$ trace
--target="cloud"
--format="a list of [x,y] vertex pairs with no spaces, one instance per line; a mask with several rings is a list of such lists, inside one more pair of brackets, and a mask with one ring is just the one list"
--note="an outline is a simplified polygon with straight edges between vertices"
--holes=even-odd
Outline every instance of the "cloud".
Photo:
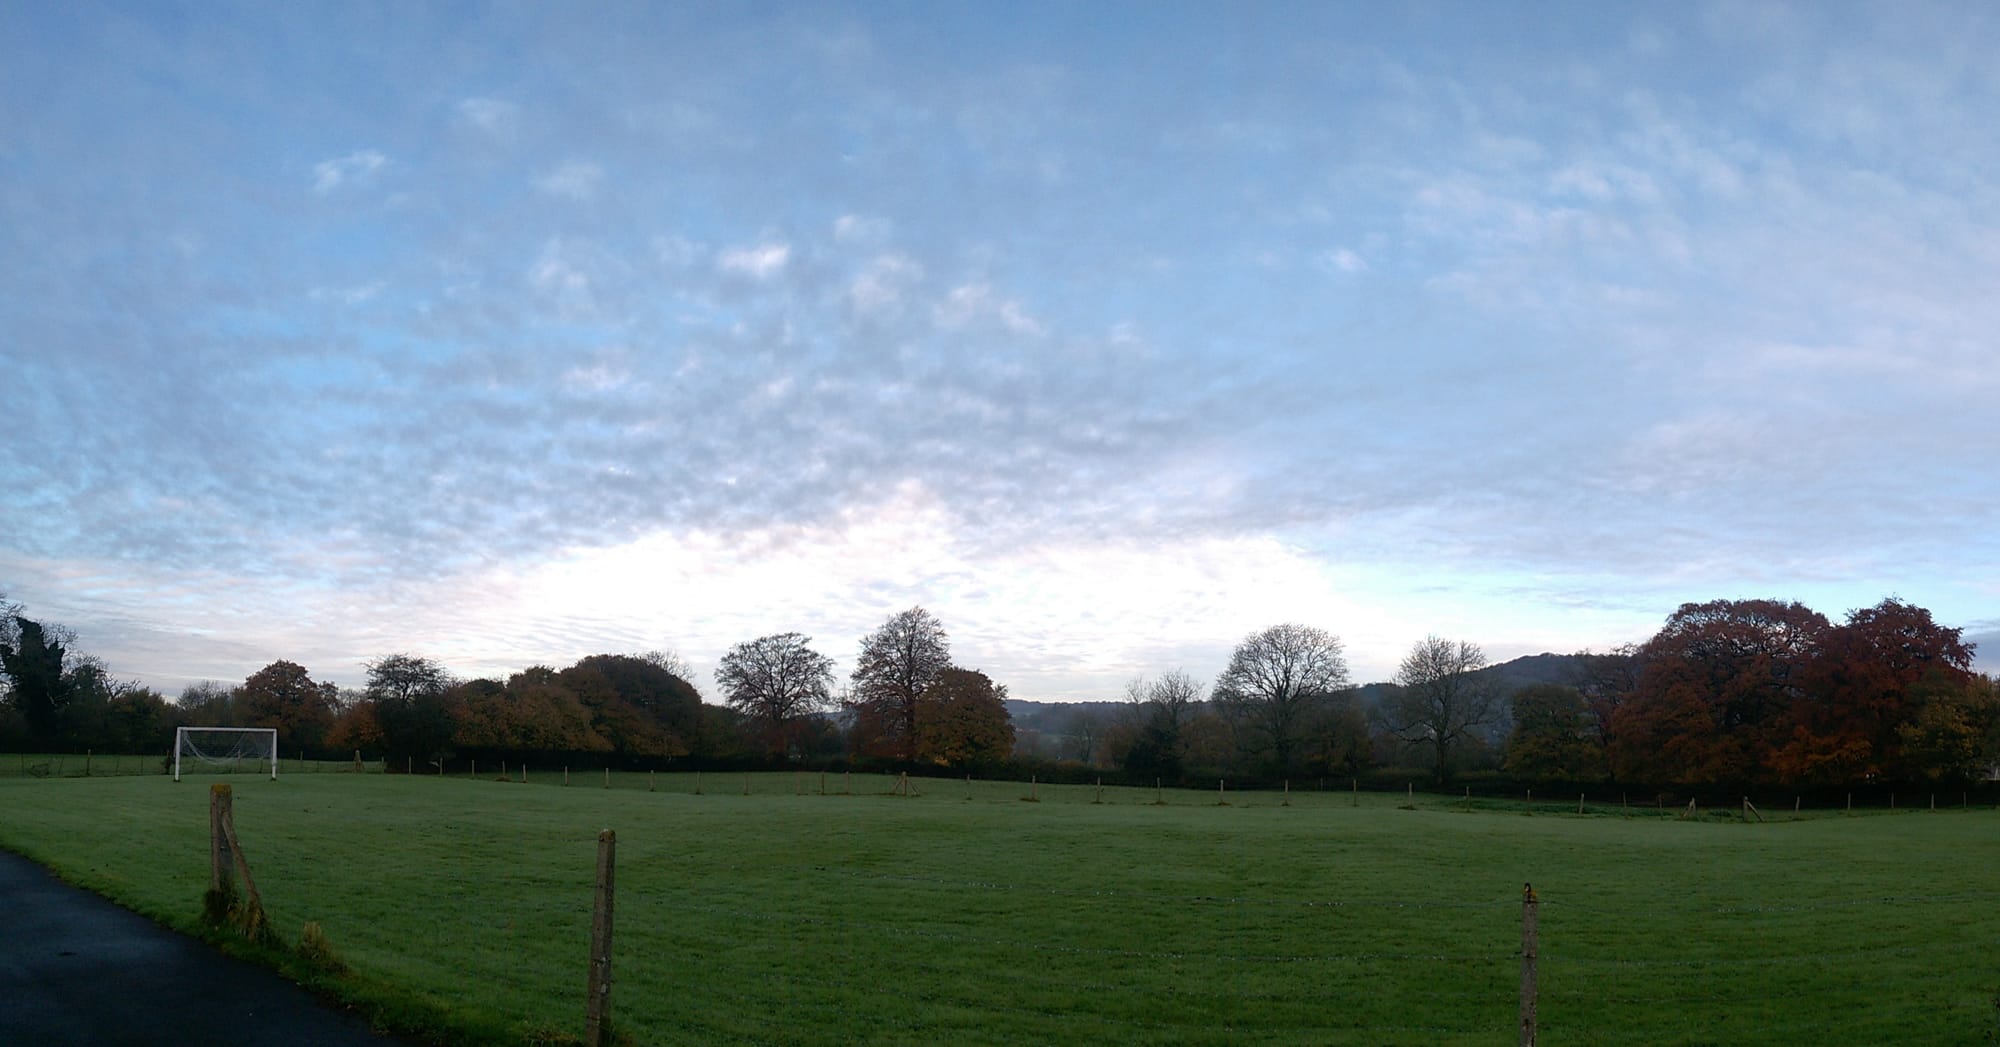
[[376,150],[363,150],[315,164],[313,189],[316,194],[325,195],[346,184],[368,184],[390,162],[385,155]]
[[952,289],[935,310],[936,321],[945,329],[960,329],[979,322],[994,322],[1011,334],[1039,337],[1047,332],[1042,324],[1027,313],[1021,302],[999,295],[990,283],[979,282],[960,285]]
[[544,193],[580,201],[588,201],[594,196],[603,175],[601,167],[596,164],[582,161],[570,161],[535,180],[536,187]]
[[1323,253],[1320,258],[1321,264],[1330,271],[1342,274],[1354,274],[1368,270],[1368,263],[1358,254],[1349,248],[1339,248]]
[[470,97],[459,102],[457,108],[459,117],[472,126],[488,134],[501,134],[512,130],[518,119],[520,110],[514,103],[487,97]]
[[783,243],[769,243],[756,246],[724,250],[717,256],[717,265],[722,272],[741,275],[760,280],[768,279],[783,271],[791,256],[791,247]]

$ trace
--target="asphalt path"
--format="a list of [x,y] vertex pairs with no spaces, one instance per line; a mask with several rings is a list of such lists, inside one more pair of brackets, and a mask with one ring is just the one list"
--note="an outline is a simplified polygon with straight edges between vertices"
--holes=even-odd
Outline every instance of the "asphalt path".
[[270,971],[226,956],[201,942],[167,930],[96,895],[61,883],[43,868],[11,852],[0,850],[0,1044],[93,1047],[132,1045],[227,1047],[370,1047],[404,1042],[376,1035],[360,1017],[333,1008]]

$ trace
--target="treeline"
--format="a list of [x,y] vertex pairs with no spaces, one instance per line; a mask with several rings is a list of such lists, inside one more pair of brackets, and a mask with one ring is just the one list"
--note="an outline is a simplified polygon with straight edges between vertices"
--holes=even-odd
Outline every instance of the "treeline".
[[336,758],[358,751],[395,769],[446,769],[483,759],[496,769],[504,759],[659,767],[868,764],[919,769],[992,770],[1012,758],[1015,738],[1006,709],[1006,689],[980,672],[953,664],[943,625],[920,607],[894,616],[864,640],[846,691],[836,697],[831,661],[797,632],[765,636],[731,647],[717,672],[723,703],[707,704],[684,662],[670,653],[591,655],[565,668],[531,667],[504,678],[459,679],[431,658],[396,652],[366,663],[366,685],[353,691],[315,680],[303,664],[277,660],[235,685],[206,681],[189,686],[172,702],[147,686],[114,681],[97,659],[73,654],[74,634],[26,617],[0,599],[0,747],[10,751],[167,752],[179,726],[251,726],[276,728],[285,754]]
[[1029,736],[1029,744],[1066,762],[1137,778],[1187,782],[1233,775],[1266,778],[1362,777],[1412,770],[1440,783],[1468,774],[1530,782],[1623,783],[1652,786],[1785,786],[1803,788],[1876,783],[1964,781],[1988,777],[2000,762],[2000,684],[1972,671],[1973,646],[1922,608],[1891,598],[1835,622],[1795,601],[1727,600],[1682,605],[1651,640],[1609,652],[1569,656],[1564,678],[1512,686],[1474,644],[1431,637],[1415,644],[1391,684],[1352,688],[1337,665],[1338,641],[1319,631],[1288,625],[1247,638],[1204,701],[1204,684],[1176,671],[1131,683],[1123,709],[1074,717],[1065,730]]
[[459,679],[432,659],[398,652],[367,663],[367,685],[349,692],[313,679],[303,665],[278,660],[235,685],[196,683],[171,702],[146,687],[113,681],[100,661],[71,654],[75,637],[0,600],[0,747],[16,750],[166,751],[176,725],[275,726],[287,754],[389,756],[392,768],[443,768],[510,758],[651,767],[853,765],[1009,773],[1105,774],[1141,781],[1281,780],[1420,773],[1442,784],[1469,773],[1530,781],[1676,786],[1814,786],[1974,780],[2000,762],[2000,687],[1972,670],[1973,647],[1922,608],[1891,598],[1834,622],[1797,602],[1728,599],[1681,606],[1645,644],[1565,657],[1562,677],[1513,681],[1474,644],[1431,636],[1414,644],[1391,683],[1353,686],[1338,637],[1307,625],[1278,625],[1245,638],[1213,682],[1176,670],[1133,681],[1113,714],[1074,712],[1059,730],[1040,725],[1017,738],[1002,684],[953,662],[944,626],[922,607],[894,615],[861,642],[855,668],[837,694],[831,661],[798,632],[767,635],[730,648],[715,674],[722,702],[709,705],[681,660],[668,653],[591,655],[565,668],[531,667],[505,678]]

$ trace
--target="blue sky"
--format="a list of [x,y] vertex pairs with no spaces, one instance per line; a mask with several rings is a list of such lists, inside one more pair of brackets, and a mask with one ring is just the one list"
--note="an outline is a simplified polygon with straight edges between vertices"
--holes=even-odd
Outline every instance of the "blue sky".
[[2000,18],[1982,5],[1531,4],[283,5],[73,3],[0,7],[0,591],[76,631],[116,674],[173,689],[193,679],[238,680],[277,657],[351,684],[371,657],[412,650],[473,676],[610,651],[679,650],[705,675],[732,642],[797,629],[847,669],[865,632],[918,603],[945,621],[959,658],[1030,698],[1116,697],[1126,679],[1171,668],[1212,676],[1244,634],[1290,620],[1341,635],[1357,679],[1383,679],[1426,633],[1480,642],[1495,659],[1645,639],[1685,600],[1797,598],[1833,616],[1899,594],[2000,652],[2000,187]]

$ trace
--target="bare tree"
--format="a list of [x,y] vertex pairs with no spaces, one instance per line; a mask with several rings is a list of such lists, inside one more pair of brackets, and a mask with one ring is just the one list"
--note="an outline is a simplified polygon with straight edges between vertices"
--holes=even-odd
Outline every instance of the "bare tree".
[[1488,663],[1479,645],[1432,636],[1416,643],[1401,664],[1396,679],[1400,687],[1382,706],[1383,723],[1395,734],[1410,744],[1428,744],[1434,752],[1437,781],[1449,780],[1451,751],[1474,733],[1474,729],[1492,722],[1500,709],[1499,689],[1475,674]]
[[1229,666],[1218,679],[1213,696],[1218,704],[1248,725],[1270,755],[1279,772],[1291,769],[1308,716],[1332,694],[1348,686],[1348,672],[1340,639],[1322,629],[1294,624],[1282,624],[1251,635],[1236,647]]
[[715,676],[728,704],[760,724],[772,753],[785,752],[804,717],[830,707],[833,660],[809,648],[810,637],[794,632],[766,636],[735,645],[723,657]]
[[694,677],[694,672],[690,663],[676,651],[668,650],[654,649],[637,656],[640,660],[663,670],[685,682],[692,684]]
[[938,620],[923,608],[918,607],[896,614],[863,641],[858,661],[851,677],[854,730],[861,751],[908,762],[917,756],[919,706],[926,690],[951,663],[947,634]]
[[1201,699],[1201,685],[1186,672],[1176,668],[1151,681],[1141,676],[1129,682],[1126,690],[1131,709],[1123,762],[1129,770],[1148,771],[1176,777],[1182,772],[1186,746],[1183,731]]

